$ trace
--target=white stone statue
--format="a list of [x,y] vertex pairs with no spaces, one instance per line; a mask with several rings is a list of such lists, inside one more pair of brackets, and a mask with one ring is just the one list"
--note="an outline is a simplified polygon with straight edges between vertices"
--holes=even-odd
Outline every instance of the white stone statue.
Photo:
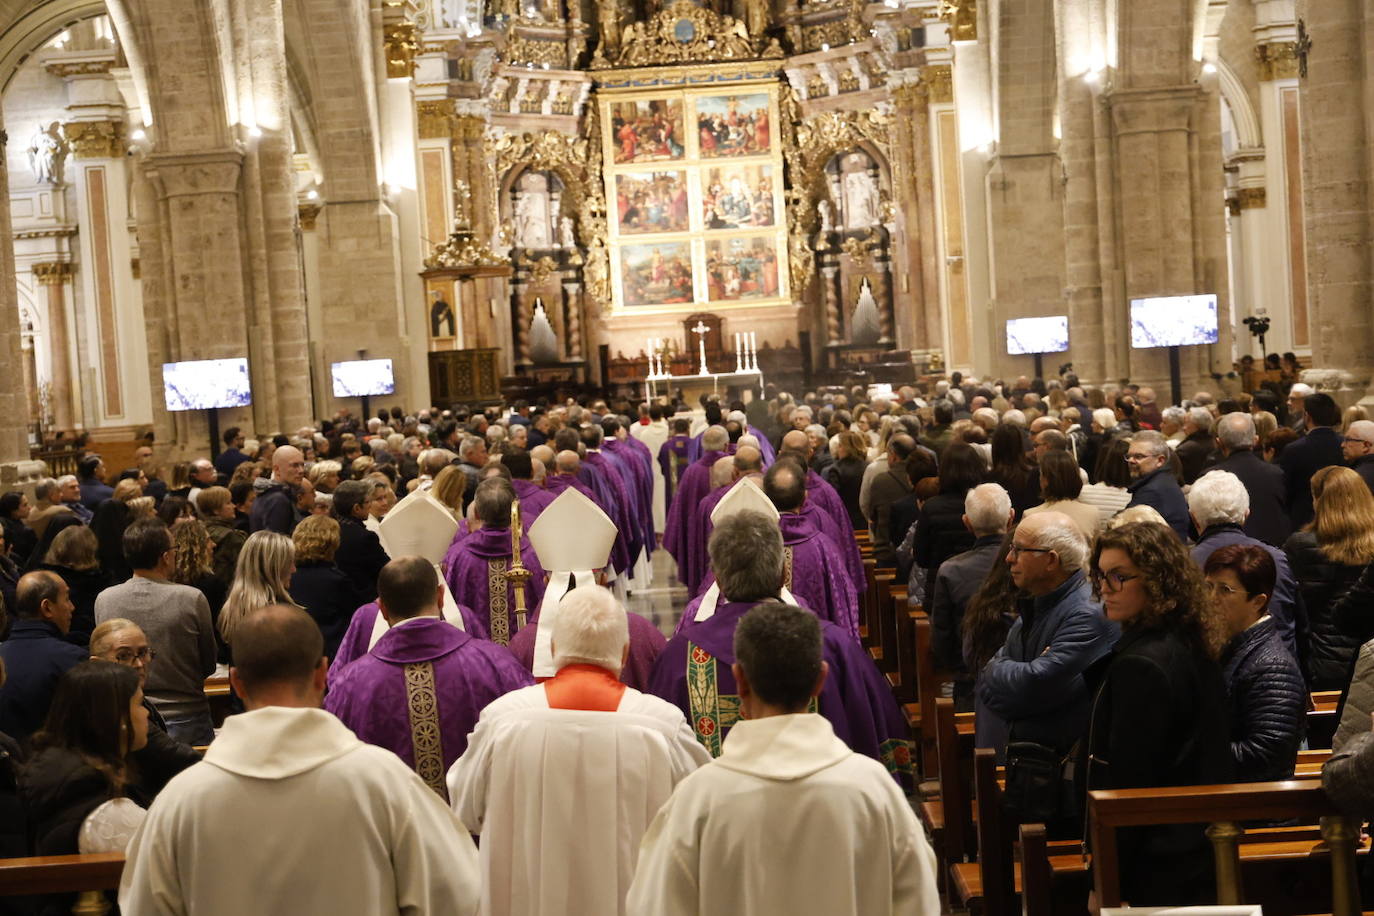
[[541,249],[550,248],[549,228],[545,210],[545,201],[542,195],[523,191],[516,199],[514,219],[517,246],[521,248]]
[[832,206],[829,200],[823,199],[816,205],[820,216],[820,231],[823,233],[828,233],[833,231],[833,223]]
[[876,180],[866,170],[848,172],[844,178],[845,210],[845,224],[850,229],[869,227],[879,223],[879,195]]
[[861,345],[874,345],[881,338],[881,326],[878,306],[868,279],[865,277],[862,283],[860,294],[851,319],[850,343]]
[[561,244],[564,249],[572,249],[576,247],[576,240],[574,222],[572,218],[568,216],[563,216],[560,224],[561,234]]
[[536,308],[531,322],[530,335],[530,359],[537,365],[549,365],[559,361],[557,338],[541,299],[536,301]]
[[32,139],[27,151],[29,166],[35,177],[35,183],[57,185],[62,183],[63,167],[69,148],[61,134],[59,122],[55,121],[46,126],[40,124]]

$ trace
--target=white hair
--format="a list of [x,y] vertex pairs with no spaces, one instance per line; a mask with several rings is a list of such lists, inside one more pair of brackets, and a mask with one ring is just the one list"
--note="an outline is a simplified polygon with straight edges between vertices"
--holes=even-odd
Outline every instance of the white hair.
[[1374,444],[1374,421],[1364,420],[1357,420],[1350,424],[1345,435],[1350,438],[1358,439],[1362,441]]
[[742,424],[747,422],[747,416],[742,410],[732,410],[727,414],[726,419],[730,421],[742,423]]
[[1227,471],[1214,470],[1203,475],[1193,483],[1187,496],[1188,509],[1202,529],[1217,524],[1243,524],[1249,512],[1250,502],[1248,492],[1237,476]]
[[826,438],[826,432],[825,427],[819,424],[810,424],[805,428],[804,432],[809,436],[819,437],[823,439]]
[[1165,407],[1161,412],[1162,420],[1169,421],[1181,425],[1187,413],[1181,408],[1176,406]]
[[1008,410],[1003,414],[1001,419],[1003,423],[1018,426],[1023,428],[1027,426],[1027,422],[1025,414],[1019,409],[1012,408]]
[[1168,527],[1168,524],[1160,513],[1152,506],[1141,504],[1142,505],[1131,506],[1118,513],[1109,520],[1108,525],[1109,530],[1118,528],[1127,524],[1142,523],[1156,524]]
[[964,512],[975,535],[980,536],[1006,533],[1012,506],[1010,497],[1003,487],[994,483],[985,483],[971,489],[967,494],[965,500]]
[[729,454],[718,459],[713,463],[709,476],[709,481],[712,489],[717,489],[731,482],[734,470],[734,457]]
[[1289,391],[1289,396],[1305,397],[1314,393],[1314,389],[1306,383],[1299,382],[1292,385]]
[[723,426],[713,425],[703,432],[702,447],[704,451],[720,451],[725,449],[729,443],[728,433]]
[[1115,412],[1109,408],[1104,407],[1092,410],[1092,421],[1102,428],[1104,431],[1109,430],[1115,427],[1117,422]]
[[745,446],[759,448],[760,446],[759,440],[754,435],[746,433],[740,436],[736,443],[737,449]]
[[1254,419],[1250,414],[1242,412],[1232,412],[1221,417],[1217,422],[1215,434],[1225,448],[1230,450],[1254,448],[1257,438]]
[[990,431],[997,426],[999,421],[997,413],[992,407],[981,407],[973,412],[972,418],[979,426],[983,427],[986,431]]
[[621,669],[624,650],[629,641],[628,622],[625,610],[608,590],[596,585],[584,585],[567,592],[560,600],[552,634],[555,668],[560,669],[571,664],[591,664],[610,670],[618,675]]
[[1188,419],[1203,432],[1211,432],[1213,420],[1211,412],[1204,407],[1193,407],[1187,412]]
[[1049,512],[1032,518],[1039,519],[1026,534],[1035,541],[1035,547],[1054,551],[1058,557],[1061,567],[1070,573],[1084,568],[1088,562],[1088,544],[1082,531],[1069,517],[1057,512]]

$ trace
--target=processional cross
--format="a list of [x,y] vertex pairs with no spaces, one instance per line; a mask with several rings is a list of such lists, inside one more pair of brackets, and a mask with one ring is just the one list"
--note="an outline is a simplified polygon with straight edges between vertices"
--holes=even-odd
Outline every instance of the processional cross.
[[705,336],[710,330],[700,319],[697,325],[690,330],[699,336],[699,347],[700,363],[699,376],[705,376],[709,375],[706,359]]

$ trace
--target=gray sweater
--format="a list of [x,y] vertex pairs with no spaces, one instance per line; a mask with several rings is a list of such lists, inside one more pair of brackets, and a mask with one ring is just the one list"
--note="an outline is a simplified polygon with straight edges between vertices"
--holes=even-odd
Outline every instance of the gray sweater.
[[192,587],[136,576],[123,584],[106,589],[97,596],[94,610],[97,623],[116,618],[127,618],[142,628],[157,657],[149,666],[146,696],[164,717],[177,718],[209,711],[204,692],[204,680],[216,670],[216,646],[208,601],[200,591]]

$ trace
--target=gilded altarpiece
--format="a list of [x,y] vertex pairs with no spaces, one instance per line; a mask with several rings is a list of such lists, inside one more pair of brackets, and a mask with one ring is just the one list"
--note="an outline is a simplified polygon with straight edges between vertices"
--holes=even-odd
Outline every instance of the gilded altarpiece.
[[598,92],[603,144],[603,167],[614,313],[688,312],[791,303],[784,187],[783,139],[779,131],[779,83],[771,79],[727,82],[706,87]]

